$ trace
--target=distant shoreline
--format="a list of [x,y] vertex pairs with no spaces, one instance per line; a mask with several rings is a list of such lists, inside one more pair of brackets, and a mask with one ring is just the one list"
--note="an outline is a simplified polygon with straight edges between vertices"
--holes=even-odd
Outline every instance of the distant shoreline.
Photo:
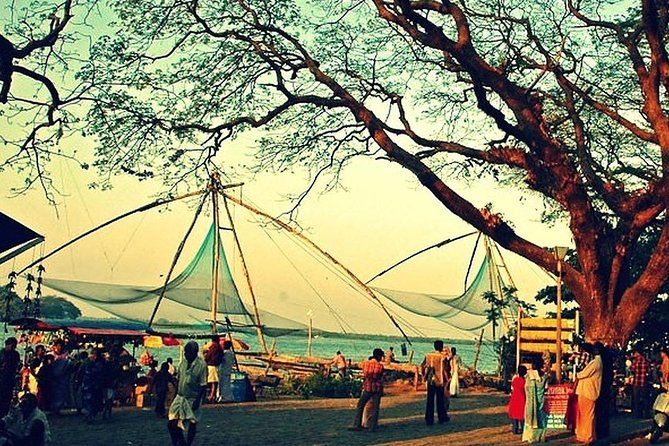
[[[407,342],[403,337],[394,335],[367,334],[355,333],[349,333],[321,332],[316,335],[317,336],[328,338],[345,338],[369,340],[390,341],[400,343]],[[442,338],[432,337],[409,337],[410,341],[426,342],[430,343],[437,339],[441,339],[448,344],[456,343],[462,345],[462,344],[469,345],[475,345],[477,341],[465,339]],[[297,336],[291,334],[290,336]]]

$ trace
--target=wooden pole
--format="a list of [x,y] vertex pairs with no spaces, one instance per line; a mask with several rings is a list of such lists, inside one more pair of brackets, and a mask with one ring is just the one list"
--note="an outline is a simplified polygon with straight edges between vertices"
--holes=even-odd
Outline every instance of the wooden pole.
[[[486,260],[488,267],[488,275],[491,287],[490,291],[495,294],[498,299],[502,297],[497,294],[494,288],[493,269],[493,265],[491,253],[489,245],[488,236],[483,237],[486,256]],[[493,303],[491,301],[491,309],[492,319],[491,321],[493,342],[496,338],[496,330],[497,320],[496,313],[497,309],[495,308]]]
[[214,334],[218,333],[217,315],[218,311],[218,286],[219,278],[220,256],[220,244],[219,221],[218,190],[219,178],[217,173],[213,173],[211,179],[212,186],[211,189],[211,194],[213,207],[212,209],[214,230],[213,257],[212,283],[211,298],[211,307],[212,333]]
[[311,315],[309,315],[308,334],[307,351],[307,355],[308,357],[312,357],[312,337],[313,323],[313,319]]
[[556,373],[557,383],[560,384],[562,377],[562,341],[561,337],[562,327],[562,259],[558,258],[557,267],[558,273],[557,294],[556,337]]
[[485,329],[481,329],[481,331],[476,347],[476,351],[473,365],[474,371],[476,371],[481,349],[483,336],[484,332]]
[[516,370],[517,370],[521,360],[521,333],[522,327],[521,320],[523,315],[523,311],[521,307],[519,307],[518,310],[517,328],[516,333]]
[[244,274],[252,301],[256,328],[256,331],[262,352],[264,353],[268,352],[264,336],[256,298],[244,254],[238,236],[227,200],[225,194],[222,194],[223,202],[230,224],[235,242],[238,249]]
[[148,326],[151,327],[157,314],[158,309],[165,294],[167,286],[170,280],[179,258],[192,231],[200,214],[207,197],[205,194],[197,208],[190,226],[187,230],[185,235],[178,247],[171,265],[165,279],[164,283],[149,321]]

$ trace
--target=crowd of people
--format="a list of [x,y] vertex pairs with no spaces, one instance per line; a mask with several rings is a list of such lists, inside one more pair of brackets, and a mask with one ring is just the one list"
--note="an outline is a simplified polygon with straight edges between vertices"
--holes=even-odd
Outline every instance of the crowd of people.
[[[632,414],[640,418],[649,418],[656,388],[669,388],[669,352],[663,350],[655,357],[647,358],[641,349],[635,348],[630,355],[621,354],[598,343],[581,342],[561,367],[551,363],[549,355],[536,356],[529,365],[521,364],[512,380],[508,410],[513,432],[529,443],[545,441],[548,415],[545,410],[546,394],[549,383],[570,382],[572,389],[564,422],[573,432],[578,443],[590,443],[608,436],[609,418],[622,392],[630,393]],[[120,344],[109,343],[75,353],[68,353],[64,339],[55,339],[48,348],[43,343],[26,350],[23,360],[18,352],[16,338],[9,337],[0,356],[0,445],[46,445],[50,434],[46,412],[57,414],[66,407],[74,407],[90,424],[99,414],[103,418],[111,416],[112,403],[120,397],[122,371],[135,361]],[[205,403],[232,401],[231,378],[235,357],[230,340],[213,335],[200,354],[197,341],[188,342],[184,349],[184,358],[176,369],[170,358],[159,365],[150,355],[143,359],[150,366],[142,382],[155,397],[155,411],[158,416],[167,418],[170,437],[174,446],[190,445],[195,438],[201,405]],[[449,422],[449,402],[460,393],[459,374],[462,364],[456,349],[445,347],[443,341],[436,340],[433,351],[425,355],[419,370],[427,390],[424,419],[427,426]],[[393,350],[375,348],[368,360],[362,363],[362,388],[350,430],[376,431],[384,388],[383,376],[386,367],[396,361]],[[350,364],[339,350],[331,363],[339,378],[346,379]],[[12,407],[12,400],[19,402]]]
[[512,379],[508,413],[512,422],[511,431],[522,436],[522,440],[531,443],[546,441],[547,415],[545,411],[545,394],[549,384],[564,380],[571,383],[572,393],[569,398],[564,422],[575,434],[576,442],[588,444],[609,436],[609,417],[618,407],[617,402],[619,395],[631,392],[631,412],[638,418],[649,418],[656,390],[662,387],[669,389],[669,353],[665,350],[661,351],[656,359],[647,360],[640,348],[635,348],[630,356],[619,353],[598,342],[593,344],[582,342],[563,367],[554,367],[542,358],[534,358],[529,369],[523,364],[519,365],[516,374]]
[[131,396],[136,375],[130,371],[134,358],[118,343],[108,343],[101,347],[97,346],[75,354],[68,351],[66,340],[61,338],[54,339],[48,347],[42,344],[26,348],[22,359],[17,350],[17,339],[9,336],[5,342],[5,347],[0,356],[0,417],[6,416],[14,399],[25,394],[34,395],[38,409],[57,415],[66,407],[72,407],[82,414],[87,422],[91,422],[99,414],[106,418],[110,416],[112,403],[116,399]]
[[[50,433],[46,412],[57,415],[65,408],[75,408],[89,424],[98,417],[109,418],[114,404],[146,393],[155,397],[155,414],[168,419],[168,429],[174,445],[191,444],[195,435],[200,405],[206,402],[232,402],[231,375],[236,361],[230,340],[212,336],[211,341],[203,350],[202,355],[198,355],[199,345],[193,340],[184,347],[184,359],[176,369],[170,357],[160,365],[147,350],[140,359],[140,364],[147,366],[149,370],[140,377],[137,372],[141,367],[135,365],[135,359],[118,343],[97,344],[76,353],[68,351],[66,339],[56,338],[49,346],[41,344],[26,348],[22,358],[17,350],[18,342],[14,337],[6,338],[5,347],[0,352],[0,446],[42,446],[48,444]],[[130,379],[123,379],[124,372],[131,370]]]

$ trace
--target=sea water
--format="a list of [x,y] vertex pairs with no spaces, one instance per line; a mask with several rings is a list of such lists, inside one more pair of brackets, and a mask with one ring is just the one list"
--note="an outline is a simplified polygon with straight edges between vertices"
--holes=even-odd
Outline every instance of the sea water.
[[[312,339],[311,352],[312,356],[324,358],[333,358],[338,350],[347,358],[356,361],[367,359],[371,355],[374,348],[380,348],[385,351],[390,347],[394,348],[396,360],[400,362],[409,362],[409,358],[413,349],[412,363],[420,364],[425,354],[434,350],[433,341],[421,339],[413,340],[411,345],[401,339],[389,337],[385,338],[376,337],[372,339],[358,338],[348,338],[344,335],[340,336],[317,336]],[[308,342],[307,337],[288,335],[276,338],[275,350],[277,354],[283,354],[297,356],[307,356]],[[464,340],[444,340],[445,348],[455,347],[465,367],[473,366],[476,354],[477,346],[475,342]],[[480,350],[477,366],[479,372],[496,372],[498,361],[491,344],[484,342]],[[178,347],[163,347],[149,350],[157,361],[162,362],[168,357],[172,357],[176,365],[181,351]],[[239,338],[251,346],[251,351],[260,351],[257,339],[247,335],[240,335]],[[199,340],[201,349],[208,344],[209,340]],[[269,349],[274,339],[267,338],[266,342]],[[402,355],[402,343],[406,346],[406,355]],[[142,347],[138,347],[137,356],[141,354]]]

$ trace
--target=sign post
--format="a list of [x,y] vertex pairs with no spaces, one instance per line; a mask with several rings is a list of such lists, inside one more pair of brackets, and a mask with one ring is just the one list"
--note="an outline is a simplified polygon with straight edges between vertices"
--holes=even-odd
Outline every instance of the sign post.
[[573,391],[571,384],[557,384],[548,386],[545,394],[544,409],[547,415],[547,429],[565,429],[565,418],[567,411],[569,396]]

